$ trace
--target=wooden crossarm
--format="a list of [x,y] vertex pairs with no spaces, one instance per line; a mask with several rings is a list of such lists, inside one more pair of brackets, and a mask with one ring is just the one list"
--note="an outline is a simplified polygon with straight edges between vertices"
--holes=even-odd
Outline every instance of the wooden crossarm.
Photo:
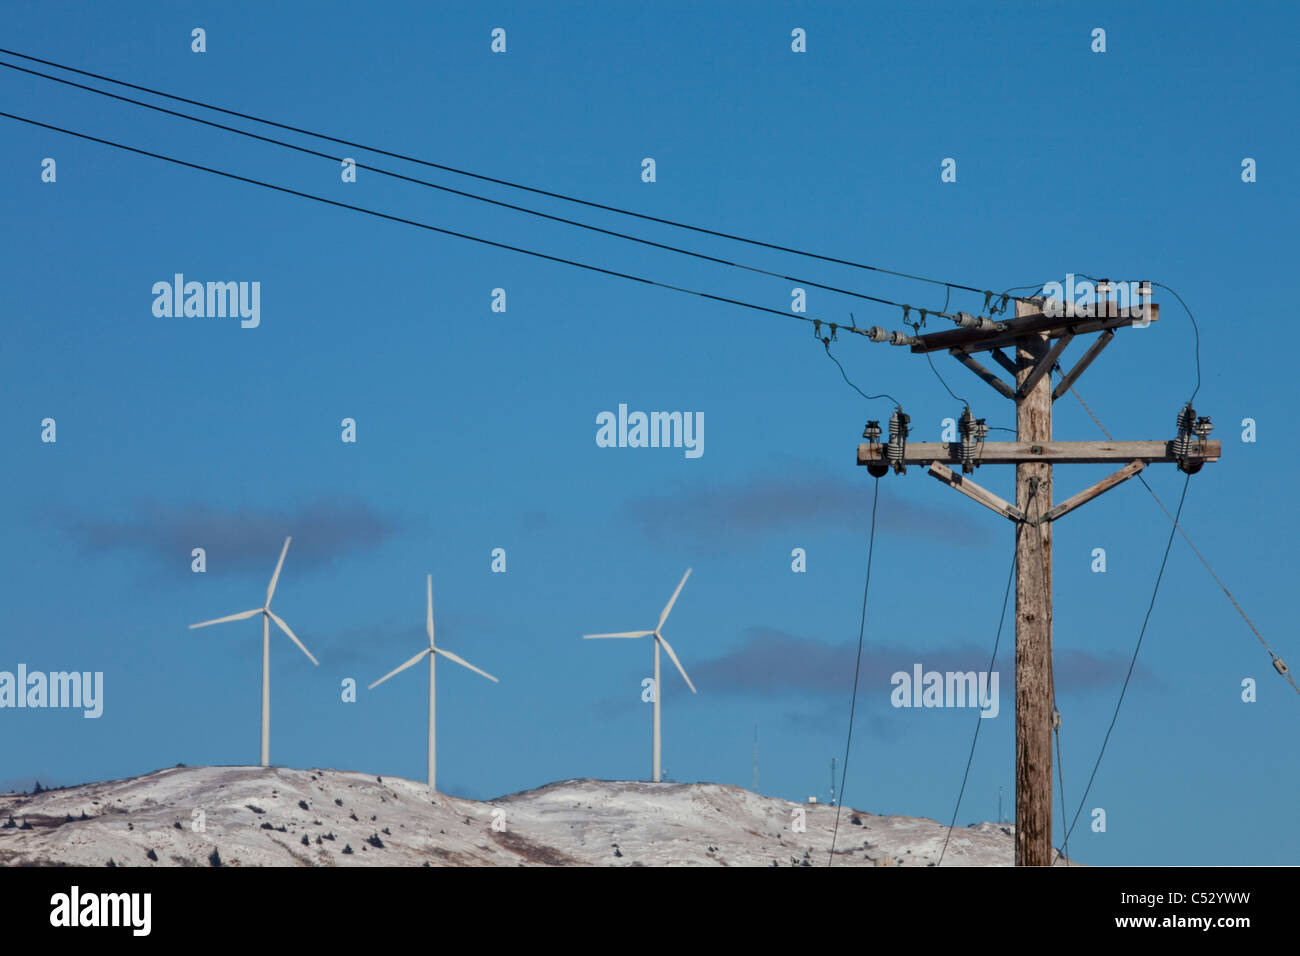
[[[1030,462],[1066,463],[1126,463],[1138,460],[1148,463],[1175,463],[1179,460],[1173,453],[1171,440],[1142,441],[1126,441],[1040,442],[986,442],[981,445],[977,458],[982,465]],[[932,461],[961,464],[960,443],[917,442],[906,444],[903,460],[905,464],[927,465]],[[858,447],[858,465],[865,465],[885,461],[883,444],[862,443]],[[1202,447],[1202,454],[1193,457],[1205,462],[1218,462],[1222,444],[1217,440],[1207,440]]]

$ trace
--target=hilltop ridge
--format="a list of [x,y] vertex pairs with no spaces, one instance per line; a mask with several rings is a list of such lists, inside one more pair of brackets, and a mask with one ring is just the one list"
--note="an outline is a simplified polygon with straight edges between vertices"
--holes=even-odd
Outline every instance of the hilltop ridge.
[[[33,793],[0,795],[0,865],[170,866],[317,866],[362,865],[415,866],[619,865],[826,866],[836,811],[832,806],[798,804],[724,784],[567,780],[483,802],[439,795],[431,802],[425,783],[350,771],[272,767],[174,767],[141,776]],[[947,826],[925,818],[875,815],[845,807],[841,810],[834,865],[934,865],[943,844]],[[953,831],[943,865],[1012,865],[1015,828],[1008,824],[983,823]]]

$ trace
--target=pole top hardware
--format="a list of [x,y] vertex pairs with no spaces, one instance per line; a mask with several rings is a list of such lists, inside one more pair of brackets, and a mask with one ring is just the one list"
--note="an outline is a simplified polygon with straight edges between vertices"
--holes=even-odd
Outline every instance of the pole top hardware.
[[1178,468],[1188,474],[1196,474],[1202,468],[1207,456],[1205,447],[1207,439],[1213,428],[1211,419],[1206,416],[1198,417],[1190,400],[1180,410],[1177,417],[1178,436],[1171,442],[1173,454],[1177,457]]

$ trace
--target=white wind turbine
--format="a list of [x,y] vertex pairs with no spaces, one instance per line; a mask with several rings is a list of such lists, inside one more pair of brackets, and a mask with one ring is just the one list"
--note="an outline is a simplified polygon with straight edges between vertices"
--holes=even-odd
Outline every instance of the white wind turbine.
[[692,692],[696,694],[696,689],[670,645],[660,631],[692,570],[688,569],[662,612],[655,630],[584,635],[584,639],[613,638],[639,638],[647,636],[654,636],[654,678],[652,756],[652,780],[660,783],[661,775],[660,767],[661,745],[660,714],[660,663],[659,650],[661,645],[676,666]]
[[265,603],[263,607],[191,625],[190,629],[249,618],[259,613],[263,615],[263,654],[260,760],[262,766],[269,766],[269,722],[270,700],[269,665],[269,624],[272,619],[317,667],[317,660],[280,617],[270,610],[270,604],[291,539],[287,536],[282,551],[269,584]]
[[495,682],[500,682],[497,678],[474,666],[455,654],[435,645],[434,638],[432,595],[432,576],[427,576],[427,604],[426,627],[429,640],[429,646],[383,677],[369,685],[368,689],[373,689],[395,675],[419,662],[425,655],[429,655],[429,714],[428,737],[428,781],[431,793],[436,793],[436,775],[435,662],[439,654]]

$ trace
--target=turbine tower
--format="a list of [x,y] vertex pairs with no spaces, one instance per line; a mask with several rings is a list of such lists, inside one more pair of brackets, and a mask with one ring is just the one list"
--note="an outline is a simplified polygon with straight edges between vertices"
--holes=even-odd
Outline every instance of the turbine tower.
[[260,762],[263,767],[269,766],[269,735],[270,701],[269,667],[270,661],[269,623],[273,620],[317,667],[317,660],[280,617],[270,610],[270,605],[291,539],[287,537],[269,585],[264,606],[224,617],[190,625],[190,630],[221,623],[246,619],[260,613],[263,617],[263,651],[260,750]]
[[368,689],[373,689],[395,675],[419,662],[427,654],[429,658],[428,768],[428,781],[432,797],[436,792],[436,720],[435,716],[436,698],[435,665],[437,655],[441,655],[495,682],[499,682],[497,678],[470,664],[455,654],[435,645],[432,600],[432,577],[427,575],[427,603],[426,628],[429,640],[429,646],[388,674],[369,685]]
[[617,638],[637,638],[653,636],[653,670],[654,678],[652,753],[652,782],[661,782],[661,759],[660,649],[661,645],[676,666],[692,692],[697,692],[671,646],[662,635],[661,630],[692,570],[688,569],[661,614],[655,629],[651,630],[584,635],[584,639]]

